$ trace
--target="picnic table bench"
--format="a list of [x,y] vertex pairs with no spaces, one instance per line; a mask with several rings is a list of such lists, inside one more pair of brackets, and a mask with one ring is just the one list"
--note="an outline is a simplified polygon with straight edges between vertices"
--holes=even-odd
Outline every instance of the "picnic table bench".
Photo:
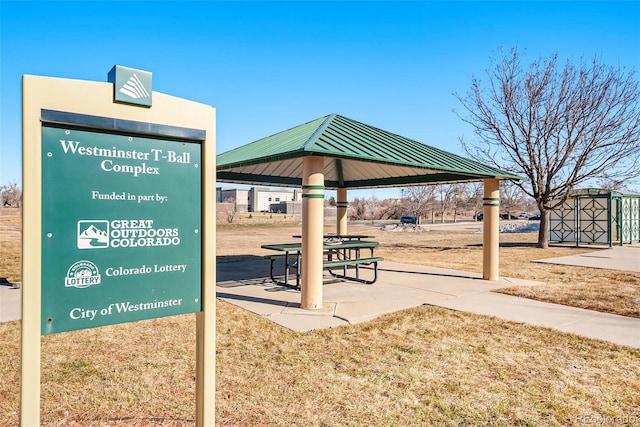
[[[378,262],[383,261],[383,258],[374,256],[374,250],[379,246],[378,242],[353,239],[344,241],[326,241],[323,245],[323,266],[333,277],[369,284],[375,283],[378,275]],[[261,246],[262,248],[277,251],[282,253],[264,256],[270,260],[270,277],[272,281],[281,285],[300,289],[301,261],[301,243],[283,243],[281,244],[266,244]],[[374,277],[371,281],[360,277],[360,266],[373,264]],[[274,273],[274,265],[277,260],[284,260],[284,282],[277,280]],[[296,280],[295,286],[289,284],[289,270],[294,269]],[[370,256],[362,257],[362,250],[370,249]],[[348,267],[355,267],[355,275],[348,275]],[[335,272],[337,268],[341,268],[341,273]]]

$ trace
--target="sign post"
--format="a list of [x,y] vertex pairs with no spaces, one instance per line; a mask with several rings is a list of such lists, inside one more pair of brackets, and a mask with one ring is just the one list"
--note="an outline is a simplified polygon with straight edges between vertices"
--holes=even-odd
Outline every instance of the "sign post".
[[[40,336],[48,334],[187,313],[196,313],[197,425],[213,425],[215,411],[215,222],[209,223],[208,218],[215,218],[215,184],[215,111],[212,107],[154,92],[144,84],[151,81],[150,73],[117,66],[108,75],[113,84],[31,76],[23,77],[23,289],[21,426],[40,425]],[[118,78],[120,70],[126,71],[127,78]]]

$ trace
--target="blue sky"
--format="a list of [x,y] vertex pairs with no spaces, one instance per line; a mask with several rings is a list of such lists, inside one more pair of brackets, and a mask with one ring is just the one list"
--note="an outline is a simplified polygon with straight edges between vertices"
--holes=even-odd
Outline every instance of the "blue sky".
[[[0,1],[0,183],[21,182],[21,75],[28,74],[103,81],[114,64],[153,71],[154,90],[215,106],[217,110],[217,153],[222,152],[328,114],[336,113],[461,155],[459,138],[473,139],[472,131],[451,110],[461,107],[452,92],[464,93],[470,88],[472,76],[483,76],[497,47],[525,49],[531,59],[557,52],[562,60],[598,57],[604,63],[640,70],[640,1],[556,1],[498,1],[322,2],[300,1],[283,2],[145,1],[43,1]],[[355,193],[361,197],[387,197],[400,190],[368,190]]]

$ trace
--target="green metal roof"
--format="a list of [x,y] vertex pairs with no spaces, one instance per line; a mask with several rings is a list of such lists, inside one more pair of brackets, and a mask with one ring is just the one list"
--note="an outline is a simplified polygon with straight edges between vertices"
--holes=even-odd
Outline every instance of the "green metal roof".
[[626,191],[614,190],[602,188],[585,188],[581,189],[575,189],[568,192],[568,198],[587,198],[591,197],[604,196],[612,198],[635,198],[640,197],[640,193]]
[[302,156],[321,156],[325,158],[324,164],[325,188],[341,188],[394,187],[434,183],[477,181],[486,178],[509,179],[522,179],[515,175],[380,129],[336,114],[331,114],[226,152],[217,156],[217,181],[250,184],[267,184],[298,187],[302,185]]

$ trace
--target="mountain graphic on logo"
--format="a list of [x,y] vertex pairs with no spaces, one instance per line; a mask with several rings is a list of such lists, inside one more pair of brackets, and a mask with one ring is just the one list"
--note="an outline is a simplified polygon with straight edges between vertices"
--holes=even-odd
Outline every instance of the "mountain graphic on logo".
[[150,96],[149,92],[146,89],[136,74],[133,74],[127,81],[118,91],[130,97],[135,99],[146,98]]
[[93,248],[107,247],[109,243],[109,238],[107,232],[96,227],[96,226],[92,224],[88,227],[78,235],[78,248],[82,249]]

